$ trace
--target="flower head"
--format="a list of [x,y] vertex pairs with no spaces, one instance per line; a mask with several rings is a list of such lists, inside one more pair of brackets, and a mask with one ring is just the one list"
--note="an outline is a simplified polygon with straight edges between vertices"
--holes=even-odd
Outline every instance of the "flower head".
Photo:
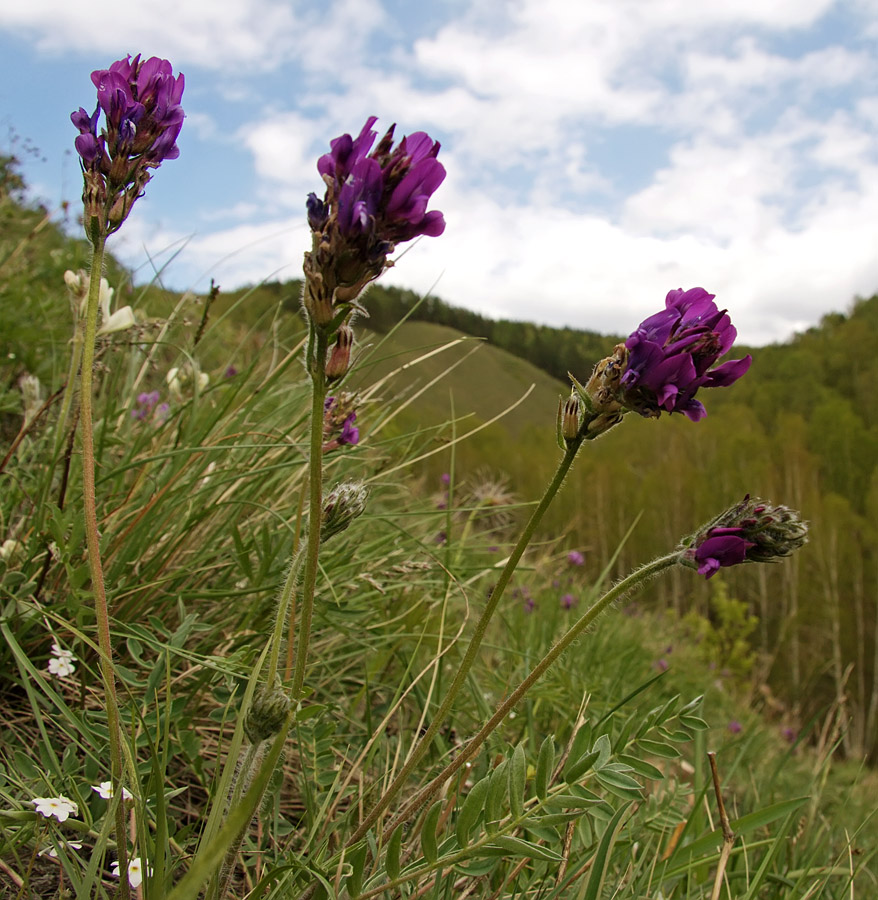
[[57,797],[41,797],[35,798],[30,801],[35,806],[36,812],[46,818],[55,817],[59,823],[67,820],[69,816],[78,814],[78,807],[76,803],[62,794]]
[[441,211],[426,211],[432,195],[445,178],[445,169],[436,159],[441,145],[422,131],[405,136],[393,147],[393,125],[375,146],[376,132],[371,129],[377,117],[369,117],[356,139],[346,133],[330,142],[330,152],[320,157],[316,166],[326,186],[323,200],[311,192],[306,203],[308,221],[313,233],[313,251],[305,254],[305,271],[308,283],[305,299],[306,308],[316,324],[325,325],[335,317],[339,304],[352,304],[366,285],[379,276],[388,264],[387,258],[399,244],[421,235],[438,236],[444,231],[445,221]]
[[[134,888],[138,888],[142,884],[144,876],[149,877],[152,875],[152,867],[144,866],[140,857],[135,857],[129,861],[127,869],[127,874],[129,885]],[[111,874],[116,878],[120,877],[120,865],[118,860],[111,863]]]
[[621,410],[632,410],[648,417],[658,417],[662,411],[681,413],[696,422],[707,414],[704,405],[694,397],[699,388],[729,386],[749,369],[751,357],[728,361],[714,368],[710,367],[731,348],[737,333],[725,310],[719,310],[713,301],[714,296],[701,288],[671,290],[666,297],[665,309],[642,322],[626,341],[615,348],[614,355],[598,363],[586,390],[594,413],[611,414]]
[[[183,74],[174,77],[171,62],[155,57],[142,61],[139,55],[132,59],[128,56],[111,64],[108,69],[92,71],[91,79],[97,91],[97,104],[93,114],[82,108],[71,114],[71,121],[80,132],[75,141],[84,175],[84,194],[87,232],[92,239],[98,234],[108,235],[119,228],[152,176],[149,170],[158,167],[164,159],[176,159],[180,152],[176,143],[185,115],[180,104],[185,82]],[[103,128],[98,127],[103,112]]]
[[73,653],[69,650],[61,648],[59,644],[53,642],[51,651],[52,655],[48,662],[47,667],[50,674],[60,678],[67,678],[74,674],[76,658]]
[[580,566],[584,565],[585,559],[584,555],[580,551],[572,550],[567,555],[568,564],[572,566]]
[[746,562],[773,562],[790,555],[807,542],[807,525],[795,511],[783,506],[773,506],[758,499],[751,499],[748,494],[741,502],[725,511],[693,535],[683,541],[680,562],[696,569],[708,579],[722,567],[734,566]]

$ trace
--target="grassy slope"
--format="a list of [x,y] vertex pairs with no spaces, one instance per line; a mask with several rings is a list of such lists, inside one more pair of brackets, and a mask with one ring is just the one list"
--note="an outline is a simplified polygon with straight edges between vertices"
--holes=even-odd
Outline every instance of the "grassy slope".
[[530,392],[526,398],[503,418],[503,423],[510,434],[517,437],[527,428],[534,425],[553,427],[558,397],[566,391],[564,386],[533,365],[505,351],[464,335],[449,327],[423,322],[406,322],[383,340],[378,336],[364,339],[363,360],[354,385],[365,385],[377,380],[427,354],[443,347],[447,349],[394,376],[389,383],[389,389],[409,394],[421,389],[441,375],[438,382],[428,388],[417,400],[417,418],[423,424],[438,424],[449,418],[453,409],[456,416],[472,413],[480,422],[489,420]]

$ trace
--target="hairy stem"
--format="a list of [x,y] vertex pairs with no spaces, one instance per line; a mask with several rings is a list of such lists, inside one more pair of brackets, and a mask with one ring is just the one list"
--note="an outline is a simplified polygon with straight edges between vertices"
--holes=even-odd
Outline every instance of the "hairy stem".
[[294,674],[290,694],[294,704],[299,698],[303,687],[309,646],[318,563],[322,509],[324,403],[326,395],[325,362],[328,340],[325,330],[311,325],[311,337],[309,341],[307,364],[312,383],[312,403],[310,431],[309,478],[309,510],[302,593]]
[[[103,256],[106,238],[102,234],[94,239],[80,378],[81,439],[82,446],[83,500],[86,539],[100,653],[100,666],[105,695],[110,750],[111,776],[115,796],[121,796],[123,771],[122,754],[122,734],[116,690],[108,610],[101,557],[96,505],[93,421],[93,372]],[[124,803],[116,803],[115,827],[120,876],[119,892],[123,900],[128,898],[126,825]]]

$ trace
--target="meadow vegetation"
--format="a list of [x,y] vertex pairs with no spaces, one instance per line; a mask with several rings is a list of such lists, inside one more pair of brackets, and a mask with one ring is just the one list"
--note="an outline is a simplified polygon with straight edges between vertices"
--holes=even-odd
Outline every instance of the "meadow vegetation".
[[[27,204],[11,158],[0,180],[0,307],[4,324],[0,365],[0,878],[4,897],[274,897],[695,898],[870,897],[876,893],[876,775],[865,765],[876,744],[875,535],[878,489],[873,361],[850,351],[878,327],[878,300],[867,301],[785,346],[755,350],[752,371],[727,391],[711,391],[708,419],[626,417],[585,383],[619,340],[584,334],[574,357],[575,332],[558,337],[556,358],[582,382],[554,427],[562,385],[539,357],[548,331],[525,325],[486,329],[487,346],[450,320],[449,306],[381,288],[338,302],[326,322],[313,269],[310,294],[297,283],[197,296],[137,285],[106,255],[103,324],[116,315],[125,327],[96,333],[90,410],[97,534],[89,534],[87,466],[75,356],[86,306],[97,317],[100,286],[83,273],[93,248],[66,236],[45,210]],[[797,507],[811,522],[811,544],[777,565],[733,565],[723,553],[693,555],[718,537],[699,527],[749,492]],[[518,539],[561,457],[571,461],[594,423],[608,433],[582,449],[553,504],[523,542]],[[309,202],[311,230],[339,241],[362,235],[333,229],[332,185],[325,201]],[[326,382],[336,330],[355,325],[353,364]],[[102,641],[95,558],[107,593],[109,645]],[[638,567],[652,560],[657,577],[640,591]],[[712,560],[723,568],[707,581],[693,570]],[[316,239],[310,264],[331,272]],[[552,664],[515,700],[548,653]],[[350,316],[360,301],[374,316]]]

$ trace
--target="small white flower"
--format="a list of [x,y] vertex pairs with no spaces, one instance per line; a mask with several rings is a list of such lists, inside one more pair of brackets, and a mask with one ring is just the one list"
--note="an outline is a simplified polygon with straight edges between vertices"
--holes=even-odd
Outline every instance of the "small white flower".
[[52,644],[51,651],[53,655],[59,658],[66,659],[71,661],[76,659],[72,651],[62,648],[58,643],[54,642]]
[[[44,848],[38,852],[38,856],[47,856],[51,858],[58,858],[58,849],[54,846],[50,846],[52,847]],[[82,842],[70,841],[65,843],[65,846],[70,849],[79,850],[82,848]]]
[[[140,886],[143,880],[144,876],[149,877],[152,875],[152,867],[143,867],[140,857],[135,857],[129,861],[128,868],[128,880],[131,887],[136,888]],[[113,876],[118,878],[120,875],[120,867],[118,861],[114,861],[111,865],[111,872]]]
[[54,817],[60,822],[66,821],[70,815],[78,815],[78,807],[76,803],[63,795],[56,797],[48,797],[34,798],[30,802],[34,804],[37,812],[46,818]]
[[[92,785],[92,789],[99,794],[99,796],[106,800],[112,799],[114,795],[113,787],[111,781],[104,781],[97,785]],[[122,790],[123,796],[123,800],[132,800],[133,796],[129,790],[123,786]]]
[[63,657],[52,657],[48,662],[47,669],[51,675],[61,678],[66,678],[72,676],[75,672],[76,668],[72,657],[61,656]]
[[83,278],[86,274],[80,270],[79,272],[74,272],[71,270],[66,270],[63,277],[66,284],[70,290],[77,293],[82,290]]
[[197,383],[199,391],[202,391],[206,388],[210,381],[209,374],[204,372],[199,372],[197,378]]
[[4,540],[0,546],[0,560],[10,560],[23,546],[18,540]]

